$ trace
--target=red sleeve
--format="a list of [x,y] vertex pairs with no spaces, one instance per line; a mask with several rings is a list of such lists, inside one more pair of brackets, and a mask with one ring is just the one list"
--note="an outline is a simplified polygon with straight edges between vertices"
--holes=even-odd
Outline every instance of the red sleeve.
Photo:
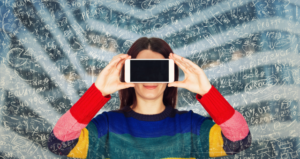
[[220,125],[224,122],[231,118],[234,115],[235,111],[234,109],[226,100],[216,88],[212,85],[211,89],[205,94],[202,96],[198,94],[196,95],[196,99],[201,103],[204,108],[212,118],[215,122],[216,124]]
[[102,107],[108,102],[111,98],[110,94],[103,96],[101,92],[95,85],[95,83],[94,82],[91,86],[75,104],[70,108],[70,112],[72,115],[79,123],[84,124],[88,124]]

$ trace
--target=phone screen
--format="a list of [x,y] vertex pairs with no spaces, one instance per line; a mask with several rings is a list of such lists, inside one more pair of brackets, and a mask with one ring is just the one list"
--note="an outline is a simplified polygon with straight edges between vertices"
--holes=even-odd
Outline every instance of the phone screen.
[[131,72],[130,76],[131,82],[168,82],[169,80],[169,60],[130,60],[130,74]]

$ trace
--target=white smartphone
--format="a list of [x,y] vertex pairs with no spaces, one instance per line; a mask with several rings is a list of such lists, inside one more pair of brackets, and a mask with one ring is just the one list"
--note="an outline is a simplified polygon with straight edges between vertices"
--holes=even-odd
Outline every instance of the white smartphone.
[[174,82],[174,60],[172,59],[126,59],[125,62],[124,71],[125,69],[125,82],[130,83],[167,83]]

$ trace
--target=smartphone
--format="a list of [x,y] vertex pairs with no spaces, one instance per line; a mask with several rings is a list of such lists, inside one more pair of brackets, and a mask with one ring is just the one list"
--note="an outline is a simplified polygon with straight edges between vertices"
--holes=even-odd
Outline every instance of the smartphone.
[[174,67],[175,67],[173,59],[126,59],[124,68],[125,72],[125,82],[130,83],[167,83],[174,82]]

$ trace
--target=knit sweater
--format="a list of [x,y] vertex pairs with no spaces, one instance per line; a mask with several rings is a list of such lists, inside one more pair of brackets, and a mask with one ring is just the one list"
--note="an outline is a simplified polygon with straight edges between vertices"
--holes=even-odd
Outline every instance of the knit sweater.
[[[193,159],[215,157],[233,155],[250,147],[252,139],[247,123],[243,116],[230,105],[214,86],[203,96],[196,94],[196,98],[210,115],[210,117],[204,117],[192,111],[180,111],[166,104],[164,111],[158,114],[149,115],[137,113],[128,106],[121,110],[117,110],[105,111],[100,114],[96,115],[99,110],[111,99],[111,95],[103,96],[100,90],[93,84],[82,96],[65,114],[60,117],[49,136],[48,141],[48,147],[50,151],[56,154],[76,158],[101,159],[167,159]],[[123,111],[129,108],[129,112]]]

